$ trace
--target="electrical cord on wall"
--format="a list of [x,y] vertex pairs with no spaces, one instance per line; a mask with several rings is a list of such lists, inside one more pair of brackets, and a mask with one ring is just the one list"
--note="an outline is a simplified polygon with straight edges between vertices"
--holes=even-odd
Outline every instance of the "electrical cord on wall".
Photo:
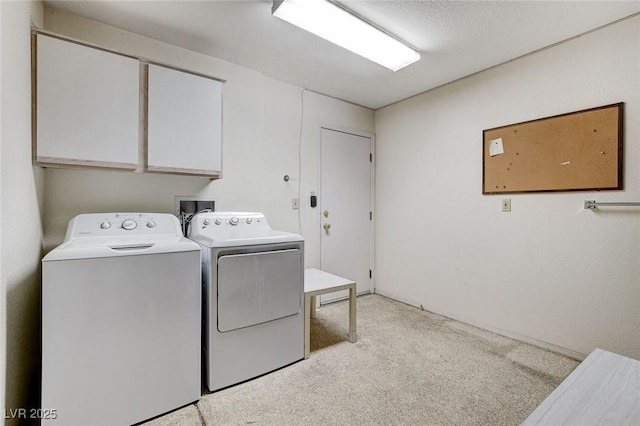
[[213,210],[208,208],[199,211],[195,213],[185,213],[187,212],[181,210],[180,213],[180,218],[179,218],[182,228],[183,234],[185,237],[189,235],[188,234],[190,228],[191,222],[194,216],[199,213],[210,212],[214,211]]
[[[301,197],[302,171],[302,156],[301,152],[302,148],[302,135],[303,129],[304,107],[304,93],[308,90],[304,87],[300,95],[301,108],[300,119],[299,131],[298,150],[298,192],[297,197],[300,203]],[[298,215],[298,233],[302,236],[302,218],[300,204],[297,211]]]

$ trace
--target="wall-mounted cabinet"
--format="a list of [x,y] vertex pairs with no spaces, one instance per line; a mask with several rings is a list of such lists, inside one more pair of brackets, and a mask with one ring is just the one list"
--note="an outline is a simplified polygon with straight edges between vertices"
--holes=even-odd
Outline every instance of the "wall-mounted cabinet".
[[148,163],[147,167],[149,171],[171,172],[177,170],[181,172],[201,175],[220,174],[222,170],[221,154],[222,140],[222,83],[216,80],[152,64],[148,64],[148,108],[147,112],[148,134]]
[[55,38],[38,34],[36,47],[35,122],[34,152],[36,164],[47,166],[90,166],[123,169],[136,169],[139,164],[139,69],[138,60]]
[[33,103],[34,107],[33,142],[34,164],[47,167],[68,167],[97,168],[196,175],[217,178],[222,175],[222,81],[154,64],[148,64],[142,60],[34,31],[33,38]]

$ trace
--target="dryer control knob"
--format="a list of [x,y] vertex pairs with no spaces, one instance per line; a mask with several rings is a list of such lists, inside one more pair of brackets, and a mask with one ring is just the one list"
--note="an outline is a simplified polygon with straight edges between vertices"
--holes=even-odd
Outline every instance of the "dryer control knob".
[[216,225],[219,225],[223,222],[219,219],[216,219],[215,222]]
[[122,228],[126,230],[132,230],[136,228],[137,227],[137,223],[133,220],[131,219],[127,219],[122,222]]
[[211,222],[211,220],[209,219],[204,219],[203,222],[204,225],[209,225]]
[[252,222],[252,218],[247,218],[246,221],[247,224],[251,224]]
[[149,220],[146,225],[148,228],[152,228],[156,227],[156,222],[152,220]]
[[103,221],[100,225],[100,228],[103,229],[109,229],[111,227],[111,223],[107,221]]
[[239,221],[240,220],[236,217],[231,217],[229,221],[230,224],[234,226],[238,225]]

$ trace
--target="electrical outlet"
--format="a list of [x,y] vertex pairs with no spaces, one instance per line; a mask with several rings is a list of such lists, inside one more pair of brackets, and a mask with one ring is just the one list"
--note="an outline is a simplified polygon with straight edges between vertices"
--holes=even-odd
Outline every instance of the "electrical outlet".
[[511,212],[511,199],[503,199],[502,202],[502,212]]
[[293,198],[292,201],[292,209],[299,209],[299,199],[297,198]]

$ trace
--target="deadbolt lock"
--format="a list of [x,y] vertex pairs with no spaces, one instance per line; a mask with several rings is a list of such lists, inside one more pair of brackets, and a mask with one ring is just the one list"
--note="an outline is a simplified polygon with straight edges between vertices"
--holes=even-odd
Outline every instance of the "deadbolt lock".
[[329,214],[328,210],[324,210],[323,213],[323,215],[326,219],[329,215]]

